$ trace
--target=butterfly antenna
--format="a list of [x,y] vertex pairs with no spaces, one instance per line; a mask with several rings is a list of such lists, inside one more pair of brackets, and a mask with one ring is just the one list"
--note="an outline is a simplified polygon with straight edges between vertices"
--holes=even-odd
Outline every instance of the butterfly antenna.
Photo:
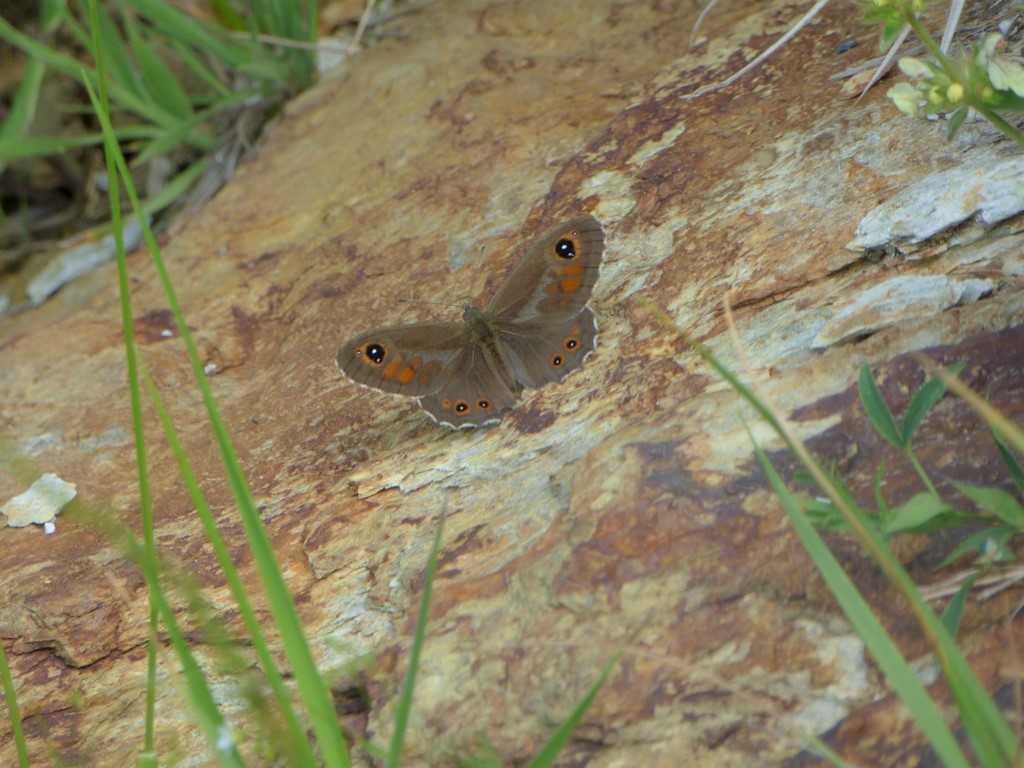
[[449,308],[463,306],[460,304],[453,304],[450,302],[444,302],[423,300],[419,300],[409,297],[411,298],[402,298],[398,300],[403,303],[407,303],[425,305],[441,306]]

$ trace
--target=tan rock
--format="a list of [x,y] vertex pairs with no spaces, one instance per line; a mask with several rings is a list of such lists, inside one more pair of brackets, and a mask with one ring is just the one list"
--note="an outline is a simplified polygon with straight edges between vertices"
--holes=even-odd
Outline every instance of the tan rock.
[[[875,40],[856,6],[835,4],[806,32],[738,84],[691,101],[684,95],[737,69],[792,19],[793,7],[770,2],[711,12],[698,53],[685,50],[696,8],[690,4],[522,2],[432,3],[390,22],[383,39],[291,104],[262,147],[204,210],[172,228],[163,250],[224,415],[322,668],[335,669],[362,653],[378,654],[370,672],[339,685],[350,725],[380,742],[387,737],[433,531],[446,513],[445,539],[406,765],[440,766],[488,741],[508,765],[534,754],[617,649],[628,651],[567,751],[566,764],[670,766],[782,765],[800,752],[800,729],[816,730],[853,764],[910,764],[927,751],[805,557],[751,453],[738,398],[637,300],[642,294],[761,389],[869,504],[872,478],[884,456],[889,501],[903,501],[919,489],[913,471],[869,429],[856,398],[857,369],[868,361],[897,413],[925,376],[907,352],[923,349],[940,363],[967,362],[964,379],[1020,424],[1024,309],[1018,241],[1020,214],[967,231],[975,238],[913,260],[844,250],[867,213],[941,169],[1007,161],[1020,153],[978,122],[948,145],[942,125],[907,119],[876,89],[860,102],[844,101],[827,76],[874,51],[834,52],[852,34]],[[591,212],[604,222],[608,251],[592,303],[602,330],[596,354],[566,383],[528,394],[498,428],[456,434],[436,427],[414,405],[353,386],[333,366],[340,342],[376,324],[459,318],[462,300],[489,296],[533,236],[558,218]],[[140,749],[148,607],[139,571],[92,527],[69,518],[46,539],[0,528],[0,623],[36,765],[56,751],[71,763],[126,766]],[[76,484],[84,507],[109,510],[139,531],[139,507],[115,270],[108,265],[63,289],[44,305],[0,322],[0,424],[16,452]],[[141,355],[169,406],[244,577],[259,585],[186,360],[147,255],[135,254],[131,267]],[[238,620],[169,453],[159,442],[150,455],[161,551],[207,585],[213,610],[230,630]],[[1005,481],[990,436],[965,406],[949,399],[920,432],[918,454],[939,480]],[[813,344],[853,296],[908,277],[987,281],[988,293],[974,292]],[[196,765],[210,756],[180,694],[177,661],[164,649],[158,707],[158,747]],[[1003,607],[971,603],[964,644],[989,690],[1010,688]],[[829,541],[907,653],[918,657],[927,647],[903,607],[851,542],[837,535]],[[902,554],[919,582],[954,545],[950,538]],[[214,679],[232,723],[247,723],[237,678]],[[733,348],[721,310],[730,298],[743,351]],[[213,671],[215,652],[193,631],[197,656]],[[3,474],[0,499],[21,492],[23,481]],[[14,764],[12,741],[0,732],[0,765]],[[793,462],[772,454],[787,478]],[[756,437],[778,449],[755,421]]]

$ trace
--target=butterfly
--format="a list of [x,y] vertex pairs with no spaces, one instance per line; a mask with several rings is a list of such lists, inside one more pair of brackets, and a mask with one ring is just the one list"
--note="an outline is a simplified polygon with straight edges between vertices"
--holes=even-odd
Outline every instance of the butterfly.
[[430,417],[447,428],[460,429],[496,424],[514,405],[523,388],[538,388],[561,380],[581,367],[597,343],[597,324],[593,311],[586,306],[599,276],[604,247],[603,226],[592,216],[576,217],[547,231],[508,275],[485,310],[465,305],[462,323],[422,323],[382,327],[362,333],[341,345],[335,360],[340,370],[356,383],[385,392],[416,398]]

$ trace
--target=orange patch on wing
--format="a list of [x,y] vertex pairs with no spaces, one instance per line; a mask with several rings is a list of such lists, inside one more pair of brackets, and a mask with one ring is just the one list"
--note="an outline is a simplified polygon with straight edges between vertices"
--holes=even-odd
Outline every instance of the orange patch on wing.
[[562,274],[568,276],[579,276],[583,274],[585,269],[584,265],[576,263],[578,264],[571,264],[565,267],[561,271]]
[[580,289],[582,282],[579,278],[567,278],[560,281],[559,285],[563,293],[569,294],[574,293]]
[[384,369],[383,374],[384,378],[390,380],[394,378],[402,363],[403,358],[399,356],[395,359]]
[[407,366],[398,372],[397,381],[402,384],[407,384],[412,381],[415,375],[414,368]]

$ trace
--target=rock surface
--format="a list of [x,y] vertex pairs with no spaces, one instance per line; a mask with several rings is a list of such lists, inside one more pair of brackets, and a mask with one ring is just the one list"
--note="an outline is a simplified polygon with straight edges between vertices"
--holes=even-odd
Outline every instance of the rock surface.
[[[686,50],[696,10],[689,3],[491,2],[433,3],[388,24],[383,40],[291,104],[260,150],[205,209],[164,236],[161,248],[321,667],[333,670],[359,654],[376,654],[377,663],[352,685],[371,705],[344,722],[380,742],[387,737],[433,531],[446,514],[442,559],[413,716],[408,765],[443,765],[490,742],[508,765],[532,756],[619,648],[627,652],[565,753],[565,765],[807,765],[800,732],[818,732],[851,763],[915,765],[929,752],[812,568],[752,456],[743,417],[770,449],[767,432],[686,345],[653,317],[638,297],[658,305],[787,413],[818,456],[836,466],[866,504],[882,459],[892,504],[919,491],[912,468],[871,431],[856,399],[856,373],[869,362],[896,414],[924,379],[916,349],[943,363],[966,362],[964,379],[1018,424],[1024,419],[1024,265],[1021,209],[978,187],[995,177],[1004,195],[1020,195],[1004,178],[1020,153],[980,122],[946,144],[943,125],[905,119],[883,96],[889,80],[858,102],[845,101],[830,75],[877,54],[876,31],[861,25],[857,6],[831,4],[809,29],[741,83],[690,101],[684,95],[735,70],[789,26],[801,9],[774,2],[713,11],[705,23],[706,44]],[[608,251],[593,301],[601,332],[597,353],[566,383],[528,394],[498,428],[457,433],[440,430],[415,404],[354,387],[333,366],[338,344],[373,325],[459,317],[464,298],[487,299],[537,231],[580,212],[604,221]],[[56,752],[72,765],[131,765],[142,741],[148,606],[138,570],[99,532],[65,514],[57,534],[0,528],[0,634],[10,659],[35,765]],[[110,511],[139,531],[139,506],[115,270],[112,265],[68,286],[40,307],[0,322],[0,420],[7,446],[23,461],[77,484],[81,508]],[[146,254],[135,254],[131,269],[141,357],[161,389],[247,583],[259,584],[176,329]],[[229,628],[238,618],[150,410],[151,462],[161,550],[204,582]],[[988,432],[962,403],[947,398],[921,430],[917,453],[936,478],[982,483],[1006,481]],[[1003,600],[970,603],[963,642],[985,686],[1013,709],[1005,618],[1020,589]],[[162,654],[157,746],[191,766],[211,763],[173,677],[178,664],[168,649]],[[829,541],[911,658],[928,650],[902,604],[849,540]],[[956,543],[951,538],[911,542],[901,554],[920,583]],[[937,211],[947,229],[894,227],[877,237],[900,210]],[[966,168],[972,183],[945,188],[944,201],[904,200],[909,189],[936,196],[936,178]],[[0,473],[0,499],[21,492],[24,477]],[[0,729],[0,765],[16,762],[9,732]],[[740,351],[730,339],[721,303],[733,306]],[[237,721],[242,706],[224,681],[225,709]]]

